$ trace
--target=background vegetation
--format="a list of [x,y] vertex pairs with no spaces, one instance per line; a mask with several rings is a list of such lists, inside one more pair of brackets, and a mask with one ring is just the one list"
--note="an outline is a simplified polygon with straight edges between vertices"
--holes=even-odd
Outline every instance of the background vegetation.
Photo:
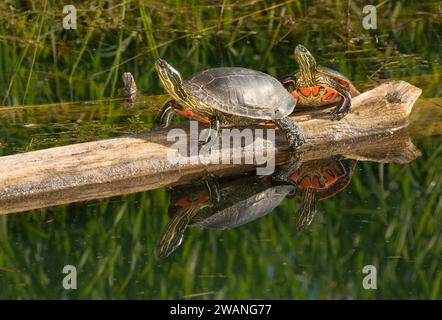
[[[180,250],[164,261],[154,260],[153,249],[167,221],[168,196],[166,189],[39,210],[0,217],[0,298],[135,298],[230,298],[311,299],[370,298],[389,299],[442,298],[441,250],[442,192],[442,146],[440,136],[419,137],[414,140],[424,155],[409,165],[359,163],[351,185],[338,195],[320,203],[318,215],[313,225],[303,233],[297,233],[291,222],[298,206],[297,200],[288,200],[266,217],[237,229],[222,231],[190,229]],[[147,104],[126,110],[118,100],[101,100],[117,96],[122,72],[131,70],[145,94],[155,95],[163,92],[153,71],[153,63],[157,57],[164,57],[186,76],[206,68],[220,66],[243,66],[282,76],[294,70],[293,47],[300,42],[313,52],[320,64],[337,69],[352,79],[361,91],[391,79],[403,79],[423,89],[421,103],[441,105],[441,52],[442,9],[439,1],[383,1],[378,4],[378,30],[362,29],[362,11],[365,1],[156,1],[71,1],[78,8],[78,30],[62,29],[62,5],[57,1],[3,1],[0,5],[0,100],[0,153],[4,155],[118,135],[151,127],[157,122],[156,114],[161,98],[149,98]],[[78,268],[78,291],[65,291],[61,285],[63,267],[71,263]],[[378,291],[362,289],[362,267],[368,263],[378,267]],[[64,102],[98,100],[92,103],[80,102],[69,104]],[[414,127],[413,132],[418,133],[426,128]],[[430,121],[439,122],[441,118],[436,116]]]

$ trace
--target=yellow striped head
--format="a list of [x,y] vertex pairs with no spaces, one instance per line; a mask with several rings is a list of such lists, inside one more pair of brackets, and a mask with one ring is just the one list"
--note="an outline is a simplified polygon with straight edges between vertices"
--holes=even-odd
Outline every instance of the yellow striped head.
[[182,101],[186,101],[188,95],[187,94],[184,89],[182,77],[181,77],[180,73],[164,60],[162,59],[158,59],[155,64],[156,70],[163,85],[168,92],[174,98]]
[[295,58],[298,64],[301,71],[306,79],[315,82],[317,67],[316,61],[312,54],[305,47],[301,45],[297,45],[295,49]]

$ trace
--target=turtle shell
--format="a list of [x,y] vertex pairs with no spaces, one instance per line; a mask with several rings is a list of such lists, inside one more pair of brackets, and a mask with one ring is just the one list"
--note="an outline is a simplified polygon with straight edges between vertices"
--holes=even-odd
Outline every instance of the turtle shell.
[[295,190],[294,186],[290,185],[273,185],[269,176],[262,177],[252,176],[240,176],[242,177],[232,179],[228,178],[220,183],[220,188],[221,200],[219,204],[212,204],[208,192],[204,186],[199,186],[196,188],[190,188],[187,186],[177,187],[172,194],[171,201],[172,205],[169,208],[169,215],[171,218],[177,214],[182,214],[195,213],[190,219],[189,226],[195,227],[214,228],[219,229],[234,228],[264,216],[278,206],[287,195]]
[[319,66],[317,69],[318,72],[324,75],[332,78],[340,84],[348,83],[348,89],[352,97],[354,97],[360,94],[360,93],[354,86],[350,80],[345,76],[336,70],[325,67]]
[[196,74],[185,82],[184,86],[187,92],[205,104],[223,113],[256,119],[273,120],[285,117],[292,113],[296,104],[296,100],[292,97],[278,80],[267,74],[258,71],[242,68],[216,68],[205,70]]
[[293,192],[294,187],[290,185],[282,185],[272,187],[245,198],[232,205],[215,212],[206,218],[191,224],[191,226],[198,226],[206,228],[214,228],[218,229],[233,228],[240,226],[262,217],[269,213],[281,203],[289,193]]

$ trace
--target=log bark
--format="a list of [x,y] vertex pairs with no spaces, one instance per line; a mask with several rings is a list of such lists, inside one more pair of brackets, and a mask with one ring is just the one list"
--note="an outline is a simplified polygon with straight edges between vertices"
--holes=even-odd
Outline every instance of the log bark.
[[[154,129],[146,133],[60,147],[2,157],[0,159],[0,214],[16,212],[86,200],[107,197],[186,183],[210,172],[220,175],[230,175],[253,170],[257,164],[243,164],[244,152],[231,156],[231,161],[240,161],[241,165],[190,163],[188,157],[179,163],[168,162],[167,156],[174,141],[166,140],[169,129]],[[328,113],[331,109],[320,109],[297,113],[291,116],[304,130],[306,142],[301,148],[305,161],[326,158],[338,155],[354,159],[381,162],[405,163],[413,160],[421,154],[412,143],[406,130],[413,105],[421,93],[420,89],[400,80],[383,84],[352,99],[352,108],[350,113],[340,121],[331,121]],[[277,131],[276,146],[270,152],[275,151],[277,164],[286,161],[288,147],[284,136]],[[185,136],[189,130],[189,122],[176,126],[182,130],[181,135]],[[205,127],[199,125],[200,130]]]

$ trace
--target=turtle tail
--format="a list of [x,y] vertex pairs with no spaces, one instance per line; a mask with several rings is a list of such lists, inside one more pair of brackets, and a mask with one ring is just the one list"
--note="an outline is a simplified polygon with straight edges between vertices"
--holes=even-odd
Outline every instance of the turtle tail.
[[315,190],[311,188],[303,189],[299,194],[302,200],[301,199],[300,207],[297,213],[295,220],[296,227],[300,231],[304,230],[306,227],[310,225],[316,213],[316,204],[318,200],[317,195]]

